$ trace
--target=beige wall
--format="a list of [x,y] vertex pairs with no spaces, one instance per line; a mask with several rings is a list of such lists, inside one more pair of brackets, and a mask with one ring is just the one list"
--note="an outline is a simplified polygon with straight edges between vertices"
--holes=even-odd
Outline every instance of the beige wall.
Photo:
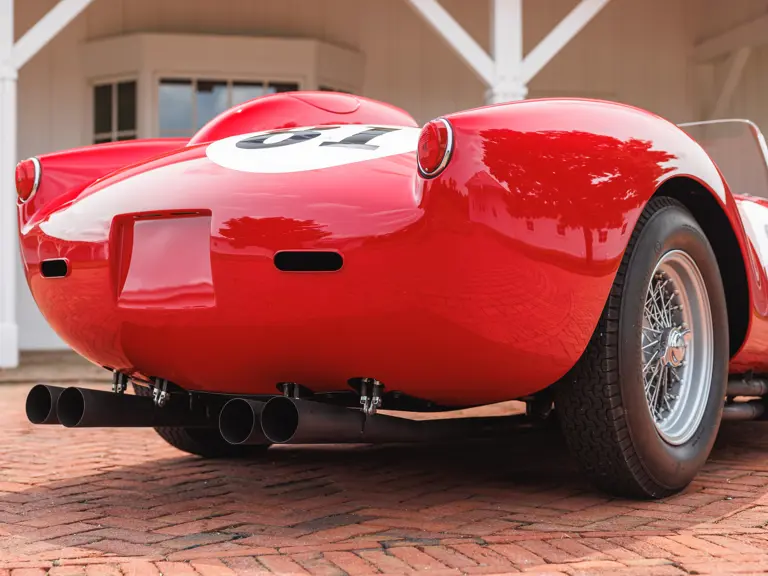
[[[752,51],[730,105],[724,113],[724,117],[739,117],[753,120],[760,126],[764,133],[768,133],[768,105],[765,98],[768,93],[768,43]],[[689,0],[693,6],[699,8],[695,12],[695,42],[714,37],[739,25],[768,14],[768,0]],[[723,56],[701,67],[701,73],[705,81],[697,85],[702,92],[703,108],[702,113],[706,114],[712,109],[728,71],[728,56]]]
[[[26,66],[21,75],[22,126],[44,126],[46,130],[22,134],[21,148],[24,153],[61,147],[87,141],[83,116],[87,113],[85,89],[78,48],[86,40],[134,32],[216,33],[314,38],[363,52],[366,62],[363,94],[392,102],[409,110],[421,122],[440,114],[483,104],[485,87],[402,0],[150,0],[96,0],[92,6]],[[691,120],[697,110],[687,78],[686,59],[694,34],[688,0],[615,0],[531,82],[530,96],[570,95],[602,97],[639,105],[678,121]],[[529,50],[576,4],[576,0],[526,0],[525,5],[525,50]],[[488,49],[489,0],[443,0],[444,6]],[[23,30],[43,14],[56,0],[17,0],[17,27]]]
[[[89,94],[83,63],[83,46],[87,41],[135,32],[221,34],[313,38],[361,52],[365,60],[362,94],[400,105],[422,122],[446,112],[483,105],[485,86],[402,0],[142,0],[97,0],[32,60],[20,73],[20,155],[25,156],[88,143]],[[530,83],[530,97],[570,95],[614,99],[643,107],[679,122],[700,119],[713,97],[723,66],[712,66],[708,82],[701,83],[701,70],[689,64],[689,53],[696,40],[716,33],[734,24],[768,11],[768,0],[614,0]],[[768,47],[755,52],[729,112],[750,115],[768,127],[768,111],[762,101],[768,79]],[[525,0],[525,50],[530,50],[576,4],[578,0]],[[443,0],[443,4],[488,51],[489,0]],[[20,283],[20,318],[22,347],[55,343],[32,302],[26,287]],[[16,29],[21,34],[42,16],[57,0],[16,0]]]

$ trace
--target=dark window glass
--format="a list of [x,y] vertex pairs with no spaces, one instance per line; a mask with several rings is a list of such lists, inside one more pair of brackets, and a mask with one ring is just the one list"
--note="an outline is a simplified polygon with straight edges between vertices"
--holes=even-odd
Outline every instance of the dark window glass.
[[136,129],[137,121],[137,98],[136,81],[122,82],[117,85],[118,131],[131,131]]
[[188,80],[172,80],[164,79],[160,81],[159,92],[159,113],[160,136],[172,136],[181,133],[191,133],[193,129],[193,118],[194,96],[192,82]]
[[208,122],[221,113],[228,109],[228,91],[226,82],[216,81],[198,80],[197,85],[197,129],[201,128]]
[[298,85],[295,83],[268,83],[267,93],[278,93],[296,91],[298,90]]
[[134,140],[136,139],[136,135],[120,135],[117,137],[117,141],[123,141]]
[[232,105],[235,106],[256,98],[265,94],[265,87],[260,83],[234,82],[232,86]]
[[108,136],[104,137],[100,137],[94,138],[94,144],[98,144],[107,143],[112,141],[111,136]]
[[113,88],[111,84],[94,86],[94,132],[98,134],[105,133],[110,133],[112,130],[112,92]]

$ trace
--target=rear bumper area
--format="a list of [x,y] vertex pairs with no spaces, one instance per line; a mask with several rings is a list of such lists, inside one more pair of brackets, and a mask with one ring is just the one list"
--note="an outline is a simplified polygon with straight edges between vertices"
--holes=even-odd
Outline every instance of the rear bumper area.
[[[418,224],[393,235],[325,244],[312,238],[316,231],[304,228],[293,231],[310,241],[249,245],[211,232],[211,216],[203,212],[191,214],[170,213],[126,220],[117,217],[106,244],[53,240],[37,227],[21,237],[29,285],[43,314],[59,335],[78,352],[97,364],[139,376],[164,378],[188,390],[244,394],[275,394],[278,382],[297,382],[316,392],[347,390],[348,379],[373,376],[392,390],[446,405],[482,404],[511,399],[542,389],[562,376],[579,357],[594,326],[594,311],[599,309],[604,277],[578,277],[562,267],[534,260],[488,227],[467,224],[466,229],[446,231]],[[331,272],[285,272],[274,264],[283,247],[333,250],[343,258],[343,267]],[[70,267],[66,278],[43,278],[40,262],[53,257],[67,257]],[[585,310],[585,295],[592,298]]]

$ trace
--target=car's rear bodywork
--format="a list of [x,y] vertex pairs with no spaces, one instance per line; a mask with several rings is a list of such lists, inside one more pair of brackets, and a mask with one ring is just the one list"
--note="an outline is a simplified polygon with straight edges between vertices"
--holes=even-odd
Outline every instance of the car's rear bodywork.
[[[236,110],[211,124],[193,141],[120,143],[40,158],[43,179],[35,196],[20,207],[21,250],[30,288],[44,316],[68,344],[91,361],[139,379],[164,378],[187,390],[241,394],[275,394],[278,382],[297,382],[316,393],[345,389],[350,378],[371,377],[404,394],[448,406],[483,404],[522,397],[544,389],[565,375],[579,359],[595,329],[640,212],[652,196],[665,186],[722,225],[718,259],[732,279],[727,286],[735,370],[765,368],[768,295],[759,241],[748,240],[729,187],[706,151],[681,129],[649,113],[619,104],[580,100],[539,100],[488,107],[445,116],[455,140],[449,164],[436,178],[422,178],[415,167],[419,130],[404,112],[361,99],[336,95],[294,123],[281,118],[279,108],[239,121]],[[44,277],[42,265],[66,258],[65,277]],[[67,181],[74,165],[78,176]]]

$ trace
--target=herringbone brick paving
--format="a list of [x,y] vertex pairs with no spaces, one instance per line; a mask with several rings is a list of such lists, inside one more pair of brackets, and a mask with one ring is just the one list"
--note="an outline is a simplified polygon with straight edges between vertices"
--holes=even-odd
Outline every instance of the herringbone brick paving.
[[23,400],[29,385],[0,385],[0,576],[50,575],[151,575],[312,574],[327,575],[424,572],[432,574],[512,573],[657,575],[745,573],[768,573],[768,424],[737,423],[725,425],[707,469],[686,492],[658,503],[611,499],[591,489],[576,472],[557,432],[522,432],[504,440],[455,446],[375,447],[356,446],[284,447],[271,449],[265,459],[246,461],[206,461],[177,452],[148,430],[65,430],[58,427],[30,427],[23,417]]

